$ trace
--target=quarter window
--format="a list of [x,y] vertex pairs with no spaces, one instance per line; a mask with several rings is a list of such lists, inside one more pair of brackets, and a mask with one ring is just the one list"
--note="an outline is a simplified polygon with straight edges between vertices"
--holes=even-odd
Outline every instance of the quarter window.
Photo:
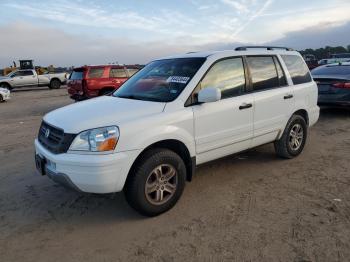
[[103,74],[104,70],[104,68],[90,68],[88,76],[90,78],[101,78]]
[[275,88],[280,86],[279,82],[279,78],[277,72],[273,58],[274,57],[268,56],[261,56],[257,57],[247,57],[247,61],[251,76],[253,89],[254,91]]
[[127,78],[127,76],[125,70],[121,68],[112,68],[110,71],[110,78]]
[[285,63],[290,74],[294,85],[305,83],[313,81],[312,80],[309,70],[307,66],[301,57],[294,55],[282,55],[282,58]]
[[217,62],[208,72],[200,84],[200,90],[209,87],[215,87],[220,89],[222,98],[226,98],[235,96],[239,95],[244,91],[245,83],[245,77],[243,63],[242,58],[232,58],[221,61]]

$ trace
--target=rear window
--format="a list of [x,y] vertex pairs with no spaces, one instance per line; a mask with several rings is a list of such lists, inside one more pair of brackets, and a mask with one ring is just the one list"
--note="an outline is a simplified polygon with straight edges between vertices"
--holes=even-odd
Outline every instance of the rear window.
[[89,78],[101,78],[103,74],[104,70],[104,68],[90,68],[88,75]]
[[296,55],[282,55],[282,58],[284,61],[291,76],[294,85],[305,83],[313,81],[312,80],[309,70],[302,58]]
[[313,75],[350,75],[350,65],[342,65],[340,66],[324,66],[316,68],[311,71]]
[[127,78],[127,76],[125,70],[122,68],[112,68],[110,71],[110,78]]
[[73,71],[70,76],[70,80],[82,80],[83,78],[83,71]]

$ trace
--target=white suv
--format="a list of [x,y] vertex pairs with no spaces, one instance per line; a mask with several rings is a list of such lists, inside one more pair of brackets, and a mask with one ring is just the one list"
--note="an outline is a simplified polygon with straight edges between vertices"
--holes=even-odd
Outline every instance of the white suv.
[[192,53],[155,60],[128,80],[121,88],[111,95],[89,100],[64,107],[45,115],[35,143],[36,153],[36,164],[42,175],[48,175],[52,180],[80,191],[95,193],[109,193],[124,190],[128,203],[143,215],[154,216],[166,211],[175,205],[184,190],[186,180],[191,181],[197,165],[270,142],[274,142],[277,155],[286,158],[292,158],[300,154],[304,147],[309,127],[316,123],[320,114],[317,104],[317,86],[311,77],[308,69],[300,54],[287,48],[267,47],[242,47],[229,51],[198,53]]

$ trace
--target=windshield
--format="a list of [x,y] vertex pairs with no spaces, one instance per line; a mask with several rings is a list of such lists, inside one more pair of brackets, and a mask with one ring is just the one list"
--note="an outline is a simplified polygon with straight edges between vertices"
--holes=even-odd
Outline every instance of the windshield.
[[83,78],[83,71],[73,71],[70,76],[70,80],[82,80]]
[[170,59],[160,60],[152,62],[133,76],[118,89],[112,96],[140,100],[163,102],[169,102],[176,99],[205,61],[207,58],[178,58],[176,59]]

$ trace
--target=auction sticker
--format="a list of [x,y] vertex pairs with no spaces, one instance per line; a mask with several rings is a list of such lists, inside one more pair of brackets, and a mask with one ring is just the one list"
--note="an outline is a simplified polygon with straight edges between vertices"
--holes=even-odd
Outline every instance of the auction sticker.
[[177,76],[170,76],[167,80],[168,83],[177,83],[186,84],[190,78],[191,77]]

